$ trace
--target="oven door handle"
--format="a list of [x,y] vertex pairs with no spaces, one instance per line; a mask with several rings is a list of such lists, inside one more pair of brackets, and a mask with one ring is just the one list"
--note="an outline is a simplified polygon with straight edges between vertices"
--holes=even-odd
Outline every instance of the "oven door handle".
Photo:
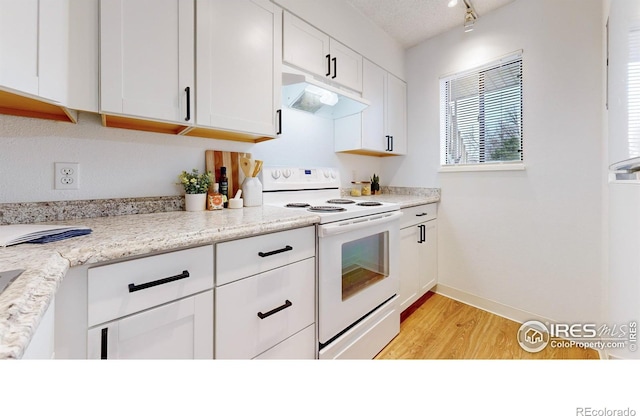
[[393,211],[395,212],[379,214],[342,221],[336,223],[323,225],[319,226],[318,237],[327,237],[339,234],[356,230],[368,228],[393,221],[397,220],[404,214],[400,211]]

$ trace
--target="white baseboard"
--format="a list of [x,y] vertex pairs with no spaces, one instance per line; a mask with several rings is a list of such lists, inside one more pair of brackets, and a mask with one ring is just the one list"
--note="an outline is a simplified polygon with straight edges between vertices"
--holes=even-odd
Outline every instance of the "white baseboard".
[[475,295],[469,293],[458,289],[440,284],[437,284],[434,291],[439,294],[502,317],[519,323],[523,323],[527,321],[534,320],[546,323],[547,322],[553,323],[554,321],[544,317],[516,308]]

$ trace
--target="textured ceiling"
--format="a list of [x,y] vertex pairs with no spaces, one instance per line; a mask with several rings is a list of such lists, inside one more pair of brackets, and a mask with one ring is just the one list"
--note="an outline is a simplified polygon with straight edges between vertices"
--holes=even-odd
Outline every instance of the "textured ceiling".
[[[413,46],[424,40],[456,27],[463,27],[465,11],[464,0],[459,0],[457,6],[451,8],[447,7],[448,0],[345,0],[349,3],[400,43],[405,48]],[[479,19],[490,11],[513,1],[514,0],[469,0]]]

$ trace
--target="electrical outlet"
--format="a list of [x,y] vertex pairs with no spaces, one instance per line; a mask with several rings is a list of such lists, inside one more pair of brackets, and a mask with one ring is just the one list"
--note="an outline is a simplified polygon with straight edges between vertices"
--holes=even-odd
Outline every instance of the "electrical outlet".
[[54,181],[54,189],[59,190],[75,190],[79,189],[79,163],[68,163],[56,162],[54,165],[55,170]]

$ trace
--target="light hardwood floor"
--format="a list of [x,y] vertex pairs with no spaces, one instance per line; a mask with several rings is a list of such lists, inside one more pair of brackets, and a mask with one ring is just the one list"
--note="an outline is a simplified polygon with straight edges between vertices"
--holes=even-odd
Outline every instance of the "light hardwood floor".
[[599,354],[594,350],[575,347],[569,348],[552,348],[548,345],[543,351],[536,353],[528,353],[519,346],[516,337],[520,324],[438,294],[433,294],[427,301],[402,322],[400,334],[393,340],[377,355],[375,359],[599,359]]

